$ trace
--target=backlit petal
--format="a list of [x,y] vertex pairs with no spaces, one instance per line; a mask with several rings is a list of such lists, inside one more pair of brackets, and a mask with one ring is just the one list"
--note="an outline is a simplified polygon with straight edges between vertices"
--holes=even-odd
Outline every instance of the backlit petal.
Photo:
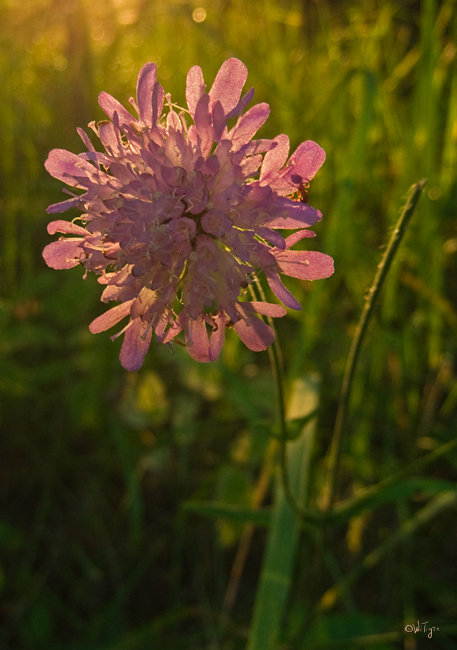
[[157,72],[157,66],[153,63],[146,63],[143,67],[139,74],[137,84],[137,102],[140,118],[147,126],[152,127],[152,97],[154,86],[156,82]]
[[205,85],[202,71],[199,66],[193,66],[189,71],[187,76],[186,93],[186,98],[189,109],[192,116],[195,114],[196,107],[200,99],[205,92]]
[[99,333],[108,330],[116,324],[130,313],[131,306],[134,301],[134,299],[113,307],[92,321],[89,328],[92,333]]
[[201,316],[197,319],[188,319],[185,327],[186,343],[190,356],[197,361],[205,363],[211,361],[209,349],[209,343],[205,320]]
[[139,370],[143,364],[144,358],[149,348],[152,332],[150,327],[145,337],[145,329],[140,318],[133,321],[130,327],[126,330],[120,354],[120,360],[122,365],[126,370],[133,371]]
[[252,316],[241,308],[240,311],[244,312],[244,318],[241,318],[234,326],[235,330],[245,345],[250,349],[254,351],[261,351],[266,349],[274,340],[274,333],[271,327],[255,316]]
[[72,239],[68,238],[57,241],[47,245],[43,251],[43,257],[49,267],[56,269],[67,269],[78,265],[83,254],[81,247],[83,240],[81,239]]
[[278,251],[275,256],[282,273],[294,277],[304,280],[312,280],[326,278],[332,275],[334,271],[333,259],[329,256],[320,252],[308,251],[292,251]]
[[217,75],[213,85],[209,93],[212,102],[220,101],[225,112],[228,113],[237,105],[240,98],[242,89],[247,79],[247,68],[241,61],[235,58],[231,58],[223,63]]

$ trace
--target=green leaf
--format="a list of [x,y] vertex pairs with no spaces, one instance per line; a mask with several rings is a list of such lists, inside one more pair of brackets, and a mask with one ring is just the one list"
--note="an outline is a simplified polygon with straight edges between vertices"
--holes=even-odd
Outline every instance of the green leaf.
[[371,510],[391,501],[396,501],[402,499],[409,498],[419,492],[425,496],[432,495],[445,491],[457,491],[455,483],[448,481],[439,479],[424,477],[413,477],[404,480],[393,485],[388,485],[384,488],[376,489],[367,488],[366,492],[363,490],[355,494],[353,498],[335,506],[333,513],[333,517],[338,521],[345,521],[354,516],[367,509]]
[[181,504],[181,511],[188,514],[192,513],[215,519],[225,519],[234,522],[240,522],[245,523],[250,522],[256,525],[265,527],[270,525],[271,517],[271,512],[270,508],[265,508],[255,509],[248,507],[211,501],[196,501],[186,501]]
[[[275,497],[267,546],[257,593],[248,646],[248,650],[273,650],[276,646],[292,580],[300,528],[300,521],[285,497],[279,469],[278,470],[275,493]],[[287,468],[290,486],[298,502],[304,506],[307,498],[307,478],[315,432],[314,422],[309,421],[297,439],[287,442]],[[316,375],[311,375],[303,379],[298,379],[293,386],[291,403],[288,412],[289,418],[306,417],[317,408],[318,400],[319,381]]]

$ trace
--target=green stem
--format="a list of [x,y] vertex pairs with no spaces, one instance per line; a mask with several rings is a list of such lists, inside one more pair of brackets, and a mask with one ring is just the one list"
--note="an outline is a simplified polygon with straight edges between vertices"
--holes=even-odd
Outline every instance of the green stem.
[[398,248],[413,214],[426,181],[423,179],[411,187],[406,203],[391,237],[367,297],[366,301],[351,347],[346,366],[339,403],[329,460],[327,488],[324,500],[324,512],[329,513],[332,507],[335,495],[336,481],[341,453],[343,437],[345,430],[347,413],[354,375],[361,347],[382,287]]
[[336,524],[347,521],[353,516],[357,514],[365,508],[371,507],[374,498],[388,489],[398,484],[403,480],[422,469],[429,464],[453,451],[457,446],[457,437],[446,443],[444,443],[431,452],[416,460],[398,472],[384,479],[375,485],[360,489],[356,495],[338,503],[329,515],[328,520]]
[[340,583],[330,588],[323,597],[317,607],[317,611],[322,611],[335,604],[342,596],[345,591],[366,571],[378,565],[387,554],[406,539],[412,537],[418,530],[426,525],[436,517],[443,511],[450,508],[455,508],[457,504],[457,493],[454,491],[446,491],[439,494],[432,500],[423,507],[414,515],[405,521],[402,525],[400,529],[393,533],[382,543],[363,558],[354,568],[349,571]]
[[[268,348],[269,357],[276,389],[280,435],[279,461],[280,465],[282,484],[287,501],[296,514],[305,522],[313,524],[319,524],[322,519],[320,513],[311,511],[303,507],[297,500],[291,489],[287,469],[287,453],[288,431],[286,419],[286,414],[282,362],[282,355],[276,330],[273,320],[267,316],[268,323],[275,333],[275,339],[272,346]],[[256,276],[256,285],[262,301],[266,303],[266,298],[262,286]],[[255,293],[252,287],[250,287],[252,293],[256,299]]]

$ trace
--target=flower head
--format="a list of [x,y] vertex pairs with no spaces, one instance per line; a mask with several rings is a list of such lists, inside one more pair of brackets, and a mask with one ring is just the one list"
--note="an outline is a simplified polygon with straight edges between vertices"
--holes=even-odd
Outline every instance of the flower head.
[[[116,99],[102,91],[98,103],[110,119],[91,125],[104,147],[104,153],[96,151],[85,131],[78,131],[88,151],[78,155],[59,149],[51,151],[45,166],[50,174],[82,192],[48,208],[48,214],[60,213],[74,206],[81,209],[80,224],[59,220],[50,223],[47,232],[69,234],[46,246],[42,255],[49,266],[60,270],[78,265],[99,275],[99,283],[105,286],[100,300],[120,302],[90,324],[92,333],[103,332],[125,318],[129,320],[117,335],[125,334],[119,360],[127,370],[140,369],[154,331],[157,340],[166,344],[182,331],[191,357],[202,362],[215,361],[223,345],[226,327],[231,325],[250,350],[265,350],[275,338],[272,329],[257,316],[281,317],[287,312],[282,305],[248,300],[247,290],[256,274],[263,272],[272,291],[288,307],[300,310],[300,305],[282,283],[280,273],[308,281],[327,277],[333,273],[333,259],[319,252],[293,251],[290,247],[303,238],[315,236],[308,228],[321,219],[320,212],[295,198],[324,162],[326,152],[311,140],[301,144],[289,159],[289,137],[281,134],[273,140],[252,138],[269,116],[269,106],[262,102],[244,112],[253,95],[253,88],[240,97],[248,72],[242,61],[231,59],[222,64],[210,92],[206,92],[201,69],[197,65],[188,72],[186,92],[188,110],[177,109],[158,82],[156,64],[146,63],[138,76],[136,101],[130,100],[139,117],[134,117]],[[296,231],[285,238],[277,231],[282,229]]]

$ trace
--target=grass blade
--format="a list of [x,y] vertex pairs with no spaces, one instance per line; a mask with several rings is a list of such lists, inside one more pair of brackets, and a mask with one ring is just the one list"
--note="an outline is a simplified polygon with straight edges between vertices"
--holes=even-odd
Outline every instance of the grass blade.
[[[265,557],[259,584],[248,646],[248,650],[271,650],[275,647],[279,633],[291,582],[300,528],[300,521],[286,498],[278,468],[278,474],[276,482],[275,499]],[[302,433],[297,439],[287,443],[287,467],[290,486],[299,504],[304,504],[307,498],[307,477],[315,431],[315,421],[311,421],[303,428]],[[290,419],[302,417],[316,408],[318,403],[319,382],[314,374],[304,379],[300,379],[295,382],[292,393],[292,399],[288,413]]]

